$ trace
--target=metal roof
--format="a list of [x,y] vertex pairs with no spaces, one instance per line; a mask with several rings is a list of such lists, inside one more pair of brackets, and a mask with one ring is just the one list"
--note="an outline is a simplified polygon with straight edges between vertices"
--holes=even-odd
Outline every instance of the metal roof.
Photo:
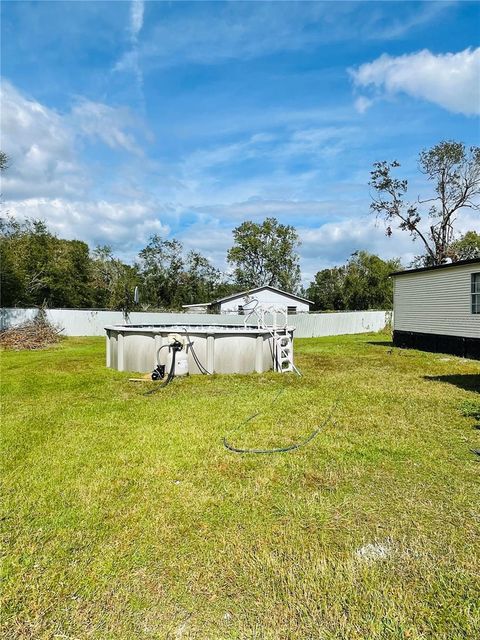
[[460,261],[431,266],[393,272],[388,275],[393,276],[398,276],[410,274],[435,270],[443,269],[452,268],[464,265],[473,264],[477,264],[480,266],[480,258],[474,258],[472,259],[460,260]]
[[208,306],[212,303],[208,302],[203,302],[205,303],[186,304],[182,305],[182,308],[198,307],[207,306]]
[[226,302],[231,300],[253,294],[259,291],[267,289],[281,294],[290,298],[304,302],[308,304],[315,304],[309,300],[294,294],[284,291],[272,286],[268,285],[263,286],[257,287],[249,290],[230,295],[220,299],[214,300],[211,304]]

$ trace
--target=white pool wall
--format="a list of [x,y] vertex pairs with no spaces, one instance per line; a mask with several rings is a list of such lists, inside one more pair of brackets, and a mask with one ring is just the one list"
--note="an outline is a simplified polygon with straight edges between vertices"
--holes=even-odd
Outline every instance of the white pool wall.
[[[269,371],[273,366],[273,338],[268,330],[253,327],[204,325],[187,325],[188,334],[193,343],[196,354],[202,365],[211,373],[248,373]],[[170,342],[169,335],[176,333],[185,336],[185,325],[111,325],[106,327],[106,366],[120,371],[149,372],[158,364],[166,364],[169,348],[159,349]],[[193,374],[201,373],[190,350],[187,351],[189,372]],[[293,328],[287,328],[283,332],[293,333]]]

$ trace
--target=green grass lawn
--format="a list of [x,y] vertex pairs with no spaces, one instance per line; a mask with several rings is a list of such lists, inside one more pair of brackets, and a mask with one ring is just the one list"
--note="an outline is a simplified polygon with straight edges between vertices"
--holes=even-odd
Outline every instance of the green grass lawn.
[[[479,403],[480,363],[448,356],[392,349],[385,334],[296,340],[296,362],[305,376],[270,374],[243,376],[195,376],[177,380],[153,397],[141,394],[153,384],[128,382],[129,375],[104,368],[104,339],[69,339],[43,352],[2,353],[3,423],[3,632],[5,638],[212,639],[448,639],[480,637],[480,458],[469,450],[480,446],[475,408]],[[333,421],[306,447],[287,454],[247,456],[231,453],[221,445],[224,434],[238,447],[276,447],[301,440],[323,421],[336,401]],[[236,431],[238,424],[260,408],[265,413]]]

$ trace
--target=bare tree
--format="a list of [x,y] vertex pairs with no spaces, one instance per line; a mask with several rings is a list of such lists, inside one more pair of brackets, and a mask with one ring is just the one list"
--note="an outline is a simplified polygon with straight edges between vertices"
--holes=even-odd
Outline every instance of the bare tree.
[[9,164],[9,158],[5,152],[1,150],[0,151],[0,172],[2,172],[8,168]]
[[[423,150],[419,155],[419,169],[434,185],[435,195],[425,200],[418,198],[415,203],[410,203],[405,200],[409,182],[393,177],[392,170],[401,166],[397,161],[389,162],[385,161],[374,163],[370,184],[375,193],[372,197],[371,210],[386,223],[386,232],[389,237],[393,232],[391,223],[397,223],[399,229],[408,231],[414,239],[420,239],[425,246],[426,254],[418,257],[416,261],[425,265],[443,264],[449,256],[449,248],[454,239],[454,226],[459,210],[467,208],[478,210],[480,206],[478,199],[480,192],[480,147],[471,147],[467,150],[464,144],[453,141],[444,141],[428,150]],[[425,210],[425,205],[429,205],[428,214],[428,223],[422,219],[422,210]]]

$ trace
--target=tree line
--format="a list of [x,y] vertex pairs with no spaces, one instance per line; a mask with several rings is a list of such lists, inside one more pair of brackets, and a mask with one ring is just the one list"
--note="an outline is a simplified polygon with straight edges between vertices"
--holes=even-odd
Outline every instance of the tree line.
[[226,256],[234,271],[227,275],[212,265],[206,257],[196,250],[186,251],[180,240],[163,238],[156,234],[151,236],[146,246],[140,250],[133,264],[127,264],[114,255],[112,248],[106,245],[95,247],[92,252],[84,241],[61,239],[51,232],[44,221],[31,219],[20,221],[8,215],[0,216],[1,305],[24,307],[45,305],[50,307],[119,309],[130,310],[134,307],[134,290],[139,288],[139,309],[177,310],[186,304],[210,301],[237,291],[265,284],[279,287],[293,292],[298,290],[300,281],[299,258],[294,248],[299,241],[294,227],[282,225],[272,218],[268,218],[261,224],[245,222],[234,230],[234,244]]
[[[341,310],[388,309],[392,307],[393,287],[389,274],[401,268],[400,259],[385,260],[366,251],[356,251],[344,265],[318,271],[307,289],[300,286],[299,256],[295,249],[299,242],[296,229],[279,224],[274,218],[268,218],[262,223],[244,222],[233,231],[234,243],[226,256],[233,269],[228,275],[213,266],[207,258],[197,251],[186,251],[180,241],[153,235],[132,264],[127,264],[116,257],[109,246],[97,246],[92,252],[84,241],[61,239],[51,232],[42,220],[19,221],[8,216],[0,219],[1,305],[7,307],[48,306],[66,308],[95,308],[131,310],[135,307],[134,292],[137,286],[139,293],[139,310],[179,310],[183,305],[209,301],[243,290],[266,284],[305,296],[314,303],[314,310]],[[455,250],[459,258],[480,256],[480,235],[472,231],[455,242]],[[268,235],[268,242],[261,239]]]
[[140,309],[178,309],[184,304],[207,300],[230,292],[229,283],[224,280],[220,271],[211,265],[207,259],[196,251],[185,252],[179,240],[165,240],[156,235],[152,236],[146,247],[140,251],[133,265],[127,264],[115,256],[110,246],[97,246],[92,252],[84,241],[60,239],[49,230],[43,221],[35,220],[18,221],[7,216],[0,220],[1,298],[2,306],[17,306],[24,307],[45,305],[51,307],[76,308],[132,309],[134,305],[133,297],[136,286],[140,290]]
[[[318,271],[307,288],[302,288],[298,249],[300,242],[296,229],[270,216],[260,223],[245,221],[233,230],[233,244],[226,256],[231,271],[227,274],[214,267],[206,257],[196,250],[187,251],[179,240],[152,235],[145,247],[140,250],[133,264],[127,264],[116,257],[109,246],[98,246],[91,251],[84,241],[57,238],[42,220],[18,221],[7,214],[0,217],[1,305],[22,307],[46,305],[52,307],[121,309],[127,312],[134,308],[134,290],[139,289],[139,309],[178,310],[184,305],[206,302],[243,290],[268,285],[305,296],[314,302],[314,310],[388,309],[392,307],[393,286],[388,274],[401,268],[400,260],[386,260],[362,250],[357,251],[342,265]],[[478,147],[467,149],[460,143],[447,141],[419,154],[419,169],[433,185],[433,197],[411,203],[406,200],[408,182],[393,175],[400,165],[397,161],[375,163],[371,175],[372,198],[371,211],[385,222],[387,237],[393,234],[393,226],[407,232],[423,246],[424,252],[415,258],[413,266],[427,266],[460,259],[480,257],[480,236],[474,229],[461,236],[455,235],[454,228],[457,213],[465,207],[477,211],[480,191],[480,151]],[[9,158],[0,151],[0,171],[8,170]]]

